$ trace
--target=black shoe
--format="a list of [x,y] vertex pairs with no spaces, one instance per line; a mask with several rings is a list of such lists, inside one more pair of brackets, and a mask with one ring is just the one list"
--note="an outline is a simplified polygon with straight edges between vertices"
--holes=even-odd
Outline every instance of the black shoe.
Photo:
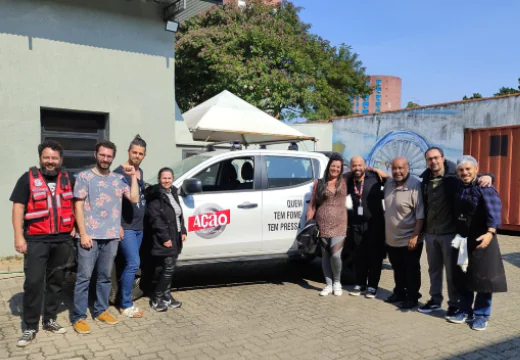
[[158,312],[164,312],[168,310],[168,306],[166,304],[163,299],[159,298],[157,299],[151,299],[150,301],[150,305],[152,309]]
[[17,343],[17,346],[20,347],[24,347],[31,343],[34,338],[35,338],[36,334],[36,330],[27,329],[29,330],[25,330],[20,338]]
[[367,299],[371,299],[375,298],[377,293],[377,289],[370,287],[366,290],[365,296]]
[[447,311],[446,314],[446,319],[454,316],[459,312],[459,308],[457,307],[449,306]]
[[402,309],[411,309],[418,306],[418,300],[404,300],[400,307]]
[[387,303],[395,303],[400,302],[405,300],[405,297],[401,295],[397,295],[396,293],[392,293],[389,297],[384,300]]
[[431,299],[426,303],[426,304],[418,308],[418,311],[422,313],[429,313],[442,310],[442,307]]
[[43,323],[43,330],[50,331],[57,334],[63,334],[67,332],[67,329],[58,324],[54,319],[53,319]]
[[163,297],[165,305],[170,308],[179,308],[182,306],[182,302],[178,301],[173,298],[169,292],[165,294],[164,295]]

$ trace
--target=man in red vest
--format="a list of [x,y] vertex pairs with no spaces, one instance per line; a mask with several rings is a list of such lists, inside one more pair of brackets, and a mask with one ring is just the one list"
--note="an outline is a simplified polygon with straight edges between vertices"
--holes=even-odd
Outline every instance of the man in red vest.
[[20,348],[26,346],[34,339],[39,327],[43,299],[45,294],[45,299],[42,329],[63,335],[67,330],[55,321],[60,303],[59,296],[62,286],[65,268],[72,264],[74,258],[72,235],[74,231],[73,196],[74,177],[69,173],[61,170],[63,159],[63,148],[57,141],[46,140],[38,146],[40,161],[40,168],[32,167],[19,178],[10,198],[13,203],[12,216],[16,251],[24,255],[24,270],[25,276],[23,302],[23,334],[17,344]]

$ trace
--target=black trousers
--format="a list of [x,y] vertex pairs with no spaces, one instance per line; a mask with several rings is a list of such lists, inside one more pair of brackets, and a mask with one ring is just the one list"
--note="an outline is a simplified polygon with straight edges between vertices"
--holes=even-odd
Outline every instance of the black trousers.
[[408,250],[408,246],[402,247],[394,247],[388,246],[387,250],[392,267],[394,271],[394,277],[395,283],[394,294],[401,296],[405,296],[407,300],[417,301],[419,297],[419,292],[421,285],[421,273],[420,262],[423,246],[423,242],[419,242],[414,250]]
[[59,297],[62,289],[62,285],[64,278],[64,269],[72,264],[73,256],[73,246],[72,241],[56,242],[49,242],[29,241],[27,244],[27,251],[24,257],[24,270],[25,276],[23,302],[23,314],[22,318],[27,329],[38,330],[42,307],[42,302],[44,302],[43,311],[43,321],[55,320],[57,315],[60,303]]
[[363,287],[367,286],[372,288],[377,289],[381,277],[382,265],[384,254],[384,239],[374,238],[375,236],[380,235],[375,232],[369,230],[368,225],[365,223],[361,226],[352,226],[351,233],[354,238],[356,245],[354,252],[354,265],[356,277],[356,285]]
[[177,257],[174,257],[170,257],[158,258],[162,260],[162,264],[163,268],[158,281],[155,288],[154,295],[156,299],[162,298],[164,301],[169,299],[172,280],[175,268]]

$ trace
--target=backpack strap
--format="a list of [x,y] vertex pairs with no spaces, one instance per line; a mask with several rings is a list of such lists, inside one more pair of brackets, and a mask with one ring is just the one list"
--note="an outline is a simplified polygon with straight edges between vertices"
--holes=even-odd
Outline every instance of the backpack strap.
[[68,173],[63,171],[61,172],[60,173],[60,186],[62,190],[66,189],[69,185],[70,179],[69,181]]
[[39,176],[39,171],[37,167],[31,167],[29,170],[29,171],[31,174],[33,178],[38,178]]

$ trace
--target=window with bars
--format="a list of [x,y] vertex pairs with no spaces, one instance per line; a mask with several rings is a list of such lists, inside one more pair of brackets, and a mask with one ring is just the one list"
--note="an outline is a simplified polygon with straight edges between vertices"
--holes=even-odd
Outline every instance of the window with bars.
[[63,167],[70,171],[75,172],[83,170],[95,164],[94,152],[96,143],[100,140],[107,139],[108,114],[104,113],[95,113],[63,110],[47,109],[40,109],[41,131],[41,140],[54,140],[59,142],[64,148],[64,152]]

